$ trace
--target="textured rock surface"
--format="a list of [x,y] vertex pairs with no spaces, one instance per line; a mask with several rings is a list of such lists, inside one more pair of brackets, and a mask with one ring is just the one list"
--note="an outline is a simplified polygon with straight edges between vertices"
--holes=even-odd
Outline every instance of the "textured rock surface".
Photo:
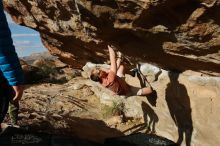
[[25,62],[24,60],[20,59],[20,63],[23,71],[24,73],[25,79],[25,83],[28,84],[36,82],[36,81],[41,79],[42,77],[39,75],[40,69],[36,67],[30,65]]
[[10,13],[12,17],[18,24],[27,26],[40,32],[41,37],[44,44],[52,54],[57,56],[64,62],[76,67],[82,67],[88,60],[99,64],[108,58],[108,53],[106,53],[106,44],[113,43],[120,46],[119,50],[126,55],[127,60],[134,62],[139,61],[152,62],[166,68],[180,70],[185,70],[189,69],[207,73],[213,75],[219,75],[220,71],[220,55],[219,51],[220,45],[220,17],[219,13],[220,9],[220,0],[181,0],[177,1],[169,0],[116,0],[112,1],[106,0],[12,0],[3,0],[5,5],[6,10]]
[[[209,77],[201,76],[201,73],[189,72],[185,72],[181,74],[174,73],[170,74],[166,71],[162,70],[158,80],[152,83],[153,88],[157,91],[157,98],[134,96],[127,97],[122,100],[124,107],[117,110],[123,110],[123,114],[117,115],[111,115],[111,110],[118,108],[114,104],[119,102],[116,100],[121,98],[114,96],[106,89],[95,83],[90,80],[81,77],[77,77],[64,84],[56,84],[48,83],[33,85],[26,89],[20,105],[19,125],[28,125],[32,130],[56,134],[62,134],[76,136],[94,141],[102,142],[105,138],[131,134],[136,132],[153,133],[167,138],[173,141],[178,142],[183,146],[211,146],[220,145],[219,133],[220,131],[219,117],[220,103],[219,95],[220,95],[220,77]],[[134,86],[140,85],[138,79],[127,75],[126,80]],[[106,108],[103,104],[109,105],[109,102],[113,104],[113,108]]]

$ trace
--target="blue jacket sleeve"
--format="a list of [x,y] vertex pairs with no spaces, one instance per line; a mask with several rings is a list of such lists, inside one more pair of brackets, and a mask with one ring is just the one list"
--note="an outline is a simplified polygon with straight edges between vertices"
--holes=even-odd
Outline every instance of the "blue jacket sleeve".
[[14,48],[13,42],[11,37],[11,33],[7,22],[6,17],[4,13],[2,0],[0,0],[0,74],[2,73],[5,78],[7,79],[8,83],[12,86],[20,85],[24,83],[24,78],[20,63],[17,55],[15,51],[15,46]]

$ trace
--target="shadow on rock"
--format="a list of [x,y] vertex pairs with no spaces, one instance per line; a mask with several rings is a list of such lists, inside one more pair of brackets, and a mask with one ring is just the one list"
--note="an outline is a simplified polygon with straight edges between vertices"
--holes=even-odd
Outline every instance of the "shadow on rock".
[[113,138],[106,139],[105,144],[107,146],[176,146],[178,145],[168,139],[155,135],[151,134],[135,133],[137,134],[133,134],[126,136],[121,137]]
[[146,96],[148,101],[152,106],[156,107],[157,99],[158,98],[156,90],[152,90],[154,91],[150,94]]
[[0,136],[0,145],[3,146],[97,146],[102,145],[91,141],[81,139],[76,137],[72,137],[61,135],[54,135],[50,134],[42,133],[35,132],[22,129],[15,128],[11,127],[8,127]]
[[103,143],[105,138],[114,137],[125,135],[124,134],[116,129],[108,127],[104,122],[100,120],[90,119],[85,119],[77,117],[73,117],[68,115],[63,115],[62,118],[57,119],[49,115],[48,115],[46,120],[36,123],[29,123],[30,125],[28,126],[31,131],[41,131],[47,133],[51,133],[60,135],[65,135],[77,137],[84,139],[88,139],[89,140],[98,142]]
[[146,134],[149,133],[156,133],[155,127],[157,122],[159,121],[159,119],[157,115],[154,111],[146,102],[142,102],[142,104],[141,104],[144,115],[144,123],[137,125],[128,129],[122,132],[126,132],[132,130],[133,132],[131,133],[135,133],[140,132],[144,130]]
[[7,146],[144,146],[177,146],[175,143],[165,138],[155,135],[150,134],[146,135],[147,134],[138,133],[126,136],[117,137],[111,138],[106,139],[104,143],[105,144],[101,144],[93,142],[88,140],[82,139],[76,137],[72,137],[60,135],[48,134],[44,133],[32,132],[27,130],[10,127],[8,127],[0,136],[0,145]]
[[173,73],[169,72],[170,82],[167,86],[166,91],[166,96],[165,98],[172,118],[178,128],[178,131],[179,137],[177,141],[178,144],[181,144],[183,140],[184,134],[185,136],[186,146],[190,146],[193,129],[191,111],[190,100],[186,88],[183,84],[179,83],[178,80],[179,74],[177,73]]

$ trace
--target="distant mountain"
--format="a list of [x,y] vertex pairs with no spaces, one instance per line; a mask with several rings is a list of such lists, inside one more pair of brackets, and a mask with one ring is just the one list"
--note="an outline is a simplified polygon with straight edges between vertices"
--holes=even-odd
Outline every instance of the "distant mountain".
[[54,56],[53,56],[48,52],[44,52],[40,53],[34,53],[29,56],[22,57],[20,58],[29,64],[32,64],[35,60],[44,59],[51,60],[55,60],[58,58]]

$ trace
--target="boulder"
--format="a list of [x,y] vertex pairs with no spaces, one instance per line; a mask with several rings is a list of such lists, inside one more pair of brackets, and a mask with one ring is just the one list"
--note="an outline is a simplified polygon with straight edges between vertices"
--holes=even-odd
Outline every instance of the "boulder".
[[180,71],[191,70],[197,71],[214,76],[219,76],[220,70],[219,48],[220,46],[220,18],[218,13],[220,10],[220,0],[182,0],[176,1],[168,0],[158,1],[160,0],[153,1],[139,0],[135,1],[125,0],[124,1],[118,0],[113,1],[105,0],[99,0],[95,1],[87,0],[42,0],[23,1],[17,0],[11,1],[7,0],[3,0],[5,9],[12,17],[16,23],[32,28],[39,32],[43,43],[50,53],[58,57],[63,62],[75,68],[80,68],[89,61],[96,63],[103,63],[108,59],[107,44],[114,44],[120,52],[124,54],[127,64],[131,66],[138,62],[151,62],[165,69],[172,69]]

